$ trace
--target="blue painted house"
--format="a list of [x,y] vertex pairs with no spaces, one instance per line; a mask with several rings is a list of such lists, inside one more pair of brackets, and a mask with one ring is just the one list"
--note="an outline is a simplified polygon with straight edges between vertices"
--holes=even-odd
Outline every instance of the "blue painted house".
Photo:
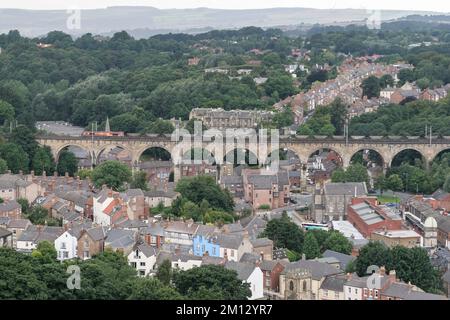
[[216,257],[220,257],[220,247],[216,240],[218,239],[214,234],[214,227],[210,226],[200,225],[193,239],[193,254],[196,256],[203,256],[207,253],[209,256]]
[[216,237],[200,235],[196,235],[193,239],[193,252],[195,256],[204,256],[207,252],[209,256],[216,257],[220,257],[220,248],[219,244],[216,243],[215,238]]

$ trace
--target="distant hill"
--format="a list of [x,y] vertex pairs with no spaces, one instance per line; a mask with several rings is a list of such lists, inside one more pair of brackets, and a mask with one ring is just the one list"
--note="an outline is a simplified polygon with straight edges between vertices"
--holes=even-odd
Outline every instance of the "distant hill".
[[[159,9],[151,7],[111,7],[104,9],[81,10],[81,29],[71,30],[67,28],[67,22],[70,14],[64,10],[36,10],[0,9],[0,33],[7,32],[12,29],[17,29],[25,36],[40,36],[54,30],[59,30],[76,36],[84,33],[103,34],[110,34],[116,31],[126,30],[138,37],[147,37],[157,33],[180,32],[187,32],[194,33],[207,31],[213,29],[223,29],[238,28],[246,26],[266,27],[308,24],[341,24],[361,22],[368,18],[371,13],[361,9],[319,9],[297,8],[282,8],[243,10],[229,10],[202,8],[190,9]],[[386,11],[381,12],[381,20],[386,21],[412,15],[435,14],[431,12],[403,11]]]

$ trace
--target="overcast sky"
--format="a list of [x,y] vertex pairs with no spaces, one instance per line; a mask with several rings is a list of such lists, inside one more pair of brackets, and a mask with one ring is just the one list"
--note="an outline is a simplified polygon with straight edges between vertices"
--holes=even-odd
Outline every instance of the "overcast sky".
[[260,8],[285,7],[295,7],[324,8],[328,9],[333,8],[377,9],[394,9],[431,11],[450,12],[450,1],[446,0],[359,0],[0,0],[0,8],[46,9],[90,8],[103,8],[108,6],[129,5],[153,6],[159,8],[194,8],[201,7],[235,9]]

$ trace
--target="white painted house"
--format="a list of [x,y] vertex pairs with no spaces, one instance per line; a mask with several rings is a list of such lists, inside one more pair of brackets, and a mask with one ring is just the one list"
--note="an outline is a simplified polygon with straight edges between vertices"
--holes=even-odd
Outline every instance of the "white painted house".
[[77,256],[77,237],[72,230],[66,231],[60,236],[56,239],[54,244],[57,254],[57,259],[60,261],[76,258]]
[[157,249],[153,247],[149,246],[145,244],[141,244],[136,246],[130,253],[127,258],[129,265],[136,269],[138,276],[148,276],[153,269],[156,262],[157,253]]
[[250,292],[251,290],[251,296],[247,299],[252,300],[261,299],[264,297],[263,286],[263,273],[261,269],[257,266],[251,263],[236,262],[230,261],[225,264],[225,268],[227,269],[236,271],[238,275],[238,278],[244,282],[249,284]]

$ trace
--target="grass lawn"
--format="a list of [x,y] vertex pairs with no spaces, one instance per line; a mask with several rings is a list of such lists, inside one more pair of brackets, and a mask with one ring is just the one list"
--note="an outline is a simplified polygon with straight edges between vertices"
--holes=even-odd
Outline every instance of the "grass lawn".
[[378,196],[377,199],[381,204],[390,203],[396,203],[400,202],[400,198],[395,196],[389,195],[380,195],[382,196]]

